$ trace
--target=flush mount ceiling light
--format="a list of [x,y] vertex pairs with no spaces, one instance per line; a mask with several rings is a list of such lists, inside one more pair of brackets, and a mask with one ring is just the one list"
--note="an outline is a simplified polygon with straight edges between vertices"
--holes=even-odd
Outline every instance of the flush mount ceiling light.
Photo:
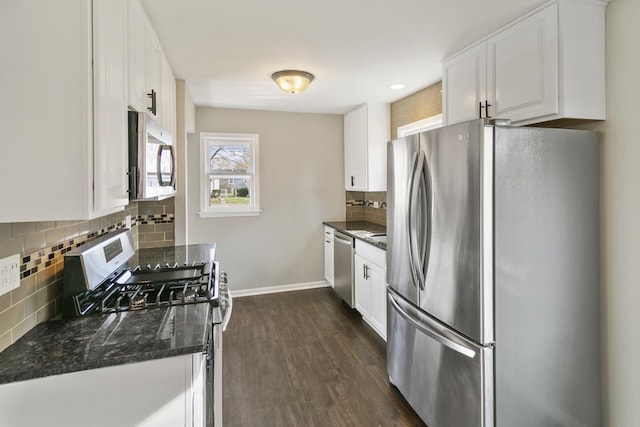
[[393,90],[397,90],[402,89],[406,86],[402,83],[396,83],[389,85],[389,88]]
[[278,86],[279,88],[288,93],[296,93],[304,91],[314,79],[314,76],[310,73],[304,71],[292,70],[284,70],[273,73],[271,77]]

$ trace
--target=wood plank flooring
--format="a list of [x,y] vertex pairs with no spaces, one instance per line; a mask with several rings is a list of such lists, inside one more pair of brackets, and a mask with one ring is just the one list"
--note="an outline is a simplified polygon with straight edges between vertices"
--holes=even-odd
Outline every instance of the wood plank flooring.
[[358,314],[339,299],[330,288],[307,290],[239,298],[235,299],[230,323],[224,335],[223,353],[224,427],[279,426],[374,426],[425,426],[394,387],[389,384],[386,372],[386,353],[384,341],[362,320]]

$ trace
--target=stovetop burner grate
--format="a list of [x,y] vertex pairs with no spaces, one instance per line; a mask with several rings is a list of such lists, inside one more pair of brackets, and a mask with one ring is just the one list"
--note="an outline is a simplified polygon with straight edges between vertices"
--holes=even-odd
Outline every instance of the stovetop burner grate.
[[214,264],[202,262],[184,265],[148,266],[144,268],[139,266],[120,272],[94,289],[83,293],[75,297],[76,310],[82,315],[93,313],[106,313],[153,308],[161,308],[170,306],[208,302],[214,305],[218,303],[218,290],[216,285]]

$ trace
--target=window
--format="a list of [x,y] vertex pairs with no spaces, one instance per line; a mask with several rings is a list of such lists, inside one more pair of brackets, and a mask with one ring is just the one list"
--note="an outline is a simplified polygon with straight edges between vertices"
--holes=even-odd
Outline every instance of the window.
[[201,188],[200,217],[250,216],[259,215],[258,156],[258,145],[259,139],[257,134],[201,133]]

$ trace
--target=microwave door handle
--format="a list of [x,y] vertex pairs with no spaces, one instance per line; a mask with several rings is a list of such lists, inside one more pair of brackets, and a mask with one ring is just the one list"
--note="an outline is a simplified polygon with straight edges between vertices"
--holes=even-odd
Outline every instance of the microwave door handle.
[[156,170],[158,182],[159,186],[163,186],[165,185],[162,178],[161,162],[162,158],[162,153],[165,147],[162,143],[158,145],[157,158],[157,165]]
[[169,186],[171,186],[175,188],[176,176],[176,162],[175,153],[173,147],[174,146],[169,146],[170,155],[171,159],[171,175],[170,182]]

